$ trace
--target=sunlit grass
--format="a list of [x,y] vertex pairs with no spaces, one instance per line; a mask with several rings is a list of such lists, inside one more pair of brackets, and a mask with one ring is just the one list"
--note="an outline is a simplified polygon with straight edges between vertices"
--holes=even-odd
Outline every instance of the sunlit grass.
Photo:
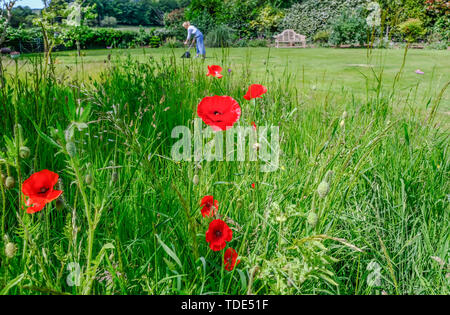
[[[402,64],[403,51],[375,51],[369,60],[365,50],[301,49],[210,49],[207,61],[179,59],[183,50],[137,50],[87,51],[85,56],[75,64],[74,52],[56,53],[56,74],[44,74],[36,60],[20,61],[18,73],[10,63],[2,94],[1,146],[9,149],[1,154],[6,159],[9,174],[18,182],[11,190],[2,185],[2,217],[7,240],[2,240],[2,249],[10,242],[18,249],[9,259],[1,250],[0,283],[4,293],[20,294],[55,293],[89,294],[307,294],[448,294],[449,186],[448,130],[446,124],[449,94],[445,88],[450,76],[445,70],[447,52],[409,50],[406,65],[393,89],[393,81]],[[271,173],[260,173],[258,162],[200,162],[174,162],[170,156],[172,127],[184,125],[192,129],[198,103],[203,97],[215,94],[233,96],[243,108],[239,125],[279,126],[281,142],[280,169]],[[219,202],[219,213],[233,229],[233,240],[228,244],[239,252],[241,262],[231,273],[223,269],[222,252],[212,252],[204,240],[209,220],[202,218],[198,204],[204,195],[213,195]],[[63,200],[50,204],[41,212],[29,216],[19,205],[20,183],[31,174],[45,168],[58,173],[62,179]],[[251,82],[268,86],[268,93],[253,103],[242,98]],[[206,76],[206,64],[220,64],[224,69],[224,78],[220,80]],[[32,155],[25,159],[17,156],[15,140],[29,147]],[[23,126],[22,139],[14,138],[15,119]],[[68,276],[78,274],[74,264],[80,265],[80,283],[73,285]],[[74,122],[79,123],[72,138],[63,132]],[[319,195],[317,188],[326,179],[330,190]],[[77,147],[75,155],[67,151],[68,141]],[[426,73],[422,77],[413,72],[418,68]],[[0,168],[6,176],[7,167],[3,162]],[[199,176],[198,186],[193,183],[194,174]],[[92,183],[86,182],[86,175],[92,176]]]

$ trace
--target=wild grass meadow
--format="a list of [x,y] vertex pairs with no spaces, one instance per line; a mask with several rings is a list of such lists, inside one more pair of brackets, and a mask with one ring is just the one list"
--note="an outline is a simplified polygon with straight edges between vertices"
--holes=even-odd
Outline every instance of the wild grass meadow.
[[[210,49],[206,60],[180,58],[183,49],[87,50],[78,58],[75,52],[54,53],[52,62],[46,63],[40,54],[23,55],[16,59],[3,58],[0,99],[0,155],[1,187],[0,294],[377,294],[449,294],[450,269],[449,252],[449,111],[449,51],[337,49]],[[279,165],[273,172],[260,172],[265,161],[174,161],[171,150],[178,139],[172,138],[172,129],[182,125],[193,131],[198,105],[204,97],[224,94],[236,100],[242,110],[236,126],[249,127],[274,126],[279,128]],[[209,245],[207,232],[212,220],[222,220],[233,232],[222,250],[213,250]],[[252,83],[266,86],[268,92],[249,101],[243,98]],[[223,78],[206,75],[210,65],[221,65]],[[209,202],[210,215],[202,216],[204,196],[214,196]],[[227,267],[227,248],[236,250],[232,268]],[[203,149],[210,145],[213,135],[200,141]],[[52,171],[41,178],[31,177],[42,170]],[[246,146],[258,152],[258,147],[248,139]]]

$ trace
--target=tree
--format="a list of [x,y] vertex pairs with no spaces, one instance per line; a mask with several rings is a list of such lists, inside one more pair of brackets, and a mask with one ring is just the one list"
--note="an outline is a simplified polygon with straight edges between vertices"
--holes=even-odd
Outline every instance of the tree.
[[18,7],[13,8],[12,13],[10,24],[11,27],[19,28],[22,25],[31,26],[32,24],[31,18],[35,15],[31,9],[31,8],[27,6],[23,7],[22,6],[18,6]]
[[0,25],[0,29],[1,33],[0,38],[0,46],[4,43],[6,36],[6,32],[11,20],[12,16],[12,10],[17,1],[18,0],[1,0]]
[[83,27],[87,24],[87,21],[91,20],[96,18],[96,14],[94,13],[95,9],[95,4],[91,6],[82,6],[83,3],[82,0],[76,0],[70,4],[66,9],[64,14],[67,15],[67,19],[65,20],[65,24],[69,27],[74,29],[75,38],[77,49],[78,56],[81,56],[81,52],[80,37],[84,31]]

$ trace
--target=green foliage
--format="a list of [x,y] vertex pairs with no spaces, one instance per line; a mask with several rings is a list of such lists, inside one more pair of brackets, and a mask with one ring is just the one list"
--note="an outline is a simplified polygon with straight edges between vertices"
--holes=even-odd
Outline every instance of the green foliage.
[[319,31],[329,29],[335,18],[339,16],[344,11],[354,10],[358,8],[365,7],[366,1],[364,0],[324,0],[320,1],[312,0],[307,0],[300,3],[294,4],[291,8],[287,10],[286,15],[281,24],[281,28],[286,29],[294,29],[299,33],[311,38]]
[[31,7],[25,6],[26,7],[20,6],[18,6],[13,8],[11,13],[12,13],[10,24],[11,27],[13,27],[17,28],[21,26],[30,27],[32,26],[32,21],[36,16],[30,8]]
[[425,35],[426,31],[423,26],[423,24],[421,20],[417,19],[408,19],[408,20],[402,23],[398,26],[398,28],[403,37],[403,38],[409,42],[414,42],[420,39]]
[[[124,30],[109,28],[93,28],[86,26],[77,26],[79,27],[60,28],[59,43],[64,45],[68,49],[76,49],[76,40],[78,40],[83,48],[104,48],[108,46],[119,47],[129,47],[147,45],[152,40],[152,46],[159,47],[162,38],[159,34],[158,30],[153,30],[147,31],[141,27],[139,30]],[[43,42],[43,37],[41,29],[37,28],[32,28],[26,29],[20,28],[18,29],[8,28],[5,45],[19,51],[21,47],[26,47],[28,51],[42,51],[42,46],[38,44]]]
[[169,37],[174,37],[178,39],[178,40],[182,40],[186,38],[186,30],[182,27],[182,23],[186,21],[185,8],[181,9],[176,9],[164,15],[164,23],[166,36],[163,36],[164,38]]
[[254,20],[251,21],[250,24],[251,29],[260,36],[265,36],[269,37],[273,35],[278,29],[279,24],[284,17],[284,13],[282,10],[275,8],[270,5],[267,5],[260,9],[259,13]]
[[206,41],[205,42],[207,46],[212,47],[228,47],[232,44],[233,38],[233,33],[234,31],[229,27],[225,25],[218,25],[209,32],[208,33],[206,37]]
[[316,43],[323,44],[328,43],[329,38],[330,36],[330,32],[328,31],[319,31],[314,35],[313,40]]
[[438,35],[442,41],[446,42],[450,42],[450,26],[449,28],[450,22],[450,15],[445,15],[438,18],[432,29],[432,33]]
[[162,46],[166,48],[183,48],[184,46],[182,42],[180,41],[175,37],[167,37],[163,45]]
[[331,27],[330,43],[334,45],[353,44],[358,44],[362,45],[367,41],[368,35],[368,27],[365,18],[361,14],[361,10],[358,10],[351,13],[344,11],[333,23]]

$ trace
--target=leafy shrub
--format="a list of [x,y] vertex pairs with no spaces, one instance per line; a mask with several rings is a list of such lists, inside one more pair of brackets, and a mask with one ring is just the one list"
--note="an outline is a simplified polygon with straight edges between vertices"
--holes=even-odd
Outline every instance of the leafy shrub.
[[313,40],[315,43],[324,44],[328,42],[329,41],[330,33],[327,31],[319,31],[314,35]]
[[334,17],[339,16],[343,11],[347,11],[351,9],[364,8],[367,2],[366,0],[323,0],[319,1],[315,0],[307,0],[300,3],[294,4],[291,8],[287,10],[286,14],[280,25],[280,29],[293,29],[302,34],[310,38],[312,38],[318,31],[325,30],[330,28]]
[[100,25],[103,27],[113,27],[117,26],[117,19],[115,17],[105,16],[103,20],[101,20]]
[[250,46],[248,44],[250,40],[249,40],[245,38],[241,38],[239,39],[232,44],[233,47],[241,48],[242,47],[246,47]]
[[229,27],[225,25],[219,25],[213,29],[207,34],[206,39],[206,44],[210,47],[228,47],[231,45],[233,36],[233,30]]
[[190,23],[195,26],[205,35],[206,35],[211,31],[222,25],[222,23],[216,22],[209,12],[205,10],[199,14],[194,17],[194,18],[190,19]]
[[185,13],[185,9],[176,9],[164,15],[164,24],[165,28],[160,30],[158,36],[164,40],[165,39],[171,37],[176,37],[179,41],[186,37],[186,32],[182,25],[183,22],[186,21]]
[[450,42],[450,26],[449,28],[450,22],[450,15],[446,15],[438,18],[435,23],[432,29],[433,34],[437,34],[439,35],[441,40],[446,42]]
[[151,38],[149,42],[149,46],[152,48],[157,48],[161,46],[161,40],[158,36],[155,36],[151,37]]
[[249,46],[247,47],[267,47],[269,45],[269,41],[265,39],[259,38],[261,39],[257,39],[249,40],[247,45]]
[[265,47],[269,46],[270,42],[269,40],[263,38],[255,39],[250,39],[240,38],[231,45],[234,47],[240,48],[245,47]]
[[180,41],[175,37],[170,37],[166,39],[163,45],[163,47],[168,48],[180,48],[184,47],[183,43]]
[[367,24],[365,18],[363,18],[361,14],[361,10],[351,13],[345,11],[334,21],[331,32],[330,37],[330,41],[333,45],[354,44],[362,44],[366,42],[367,36]]
[[426,49],[441,50],[447,50],[448,46],[447,42],[439,41],[438,42],[434,42],[430,43],[424,47],[428,48]]
[[274,7],[268,4],[260,10],[258,15],[255,20],[250,21],[250,27],[260,36],[264,36],[268,37],[273,35],[277,31],[278,27],[284,16],[284,12]]
[[420,39],[425,35],[426,31],[423,26],[423,22],[418,19],[408,19],[408,20],[402,23],[398,26],[398,28],[404,39],[408,41],[408,42],[412,42],[416,41]]

